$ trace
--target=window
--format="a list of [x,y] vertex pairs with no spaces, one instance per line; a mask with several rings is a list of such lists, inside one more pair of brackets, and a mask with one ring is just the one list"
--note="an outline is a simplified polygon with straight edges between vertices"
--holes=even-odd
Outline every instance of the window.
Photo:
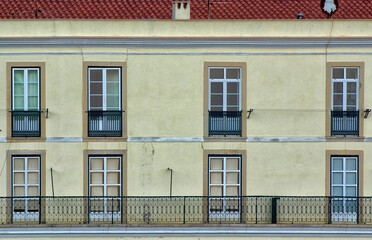
[[88,67],[88,137],[122,137],[122,119],[121,78],[121,67]]
[[90,221],[104,221],[113,219],[117,220],[121,219],[121,213],[122,179],[122,156],[112,156],[104,155],[100,156],[89,156],[89,173],[88,178],[89,184],[88,193],[89,197]]
[[41,164],[40,160],[40,156],[12,156],[12,197],[14,197],[12,201],[13,217],[13,222],[22,221],[38,221],[39,217],[41,200],[40,201],[41,191],[40,185],[41,179],[40,168]]
[[11,67],[12,90],[11,123],[12,128],[11,137],[40,137],[41,133],[40,129],[41,121],[40,116],[41,112],[40,91],[40,67],[34,67],[22,68],[20,67]]
[[352,222],[357,220],[358,203],[357,199],[358,195],[358,164],[358,156],[331,156],[331,185],[332,207],[332,222]]
[[359,134],[359,88],[359,67],[332,67],[331,74],[332,84],[331,89],[332,93],[331,102],[331,135],[351,135],[358,136]]
[[227,218],[231,220],[240,218],[241,207],[239,195],[241,197],[241,179],[242,159],[240,155],[209,155],[208,168],[209,168],[208,179],[209,212],[210,220],[223,217],[225,219]]
[[209,115],[208,126],[209,127],[208,136],[215,135],[235,135],[242,136],[242,101],[241,97],[242,85],[242,67],[208,67],[208,86],[209,92],[208,103],[208,111]]

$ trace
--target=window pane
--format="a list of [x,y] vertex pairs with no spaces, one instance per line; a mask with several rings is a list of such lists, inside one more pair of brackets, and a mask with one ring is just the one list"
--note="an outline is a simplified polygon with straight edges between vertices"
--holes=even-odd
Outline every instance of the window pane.
[[39,195],[39,191],[37,190],[40,189],[36,186],[30,186],[28,187],[28,191],[27,195],[30,196],[37,196]]
[[356,170],[356,159],[346,159],[346,170],[351,171]]
[[210,112],[211,111],[223,111],[223,107],[221,106],[217,107],[215,106],[211,106]]
[[104,196],[104,192],[103,187],[99,186],[94,186],[92,187],[91,188],[91,196]]
[[238,189],[239,189],[238,186],[229,186],[227,187],[226,188],[226,196],[239,196]]
[[227,170],[239,170],[239,158],[228,158],[226,159],[227,163],[226,161],[226,166]]
[[28,212],[34,212],[38,211],[39,207],[39,201],[37,200],[28,200],[27,203],[27,208]]
[[28,184],[39,184],[39,177],[38,173],[28,173]]
[[333,85],[333,92],[336,93],[343,93],[343,83],[341,82],[334,82]]
[[223,83],[221,82],[211,82],[210,84],[211,90],[210,88],[211,92],[212,93],[221,93],[222,95],[223,91]]
[[105,183],[103,181],[103,173],[98,172],[95,172],[91,173],[91,184],[101,184]]
[[356,184],[357,182],[357,180],[356,173],[346,173],[346,184]]
[[228,82],[227,85],[227,91],[228,95],[230,93],[237,93],[238,95],[239,91],[239,83],[235,82]]
[[13,169],[16,170],[25,170],[25,159],[23,158],[14,158],[13,161]]
[[333,68],[333,73],[332,78],[337,79],[343,79],[344,77],[344,68]]
[[332,160],[332,169],[335,170],[343,170],[343,159],[341,158],[332,158],[333,162]]
[[89,78],[90,76],[90,81],[98,81],[102,82],[103,77],[102,72],[102,70],[98,69],[90,69],[90,73]]
[[223,96],[221,95],[211,95],[211,105],[221,105],[222,107],[223,103]]
[[227,105],[229,106],[233,106],[235,107],[239,105],[239,95],[227,95]]
[[356,105],[356,95],[354,94],[348,94],[347,97],[347,105]]
[[210,78],[213,79],[224,79],[224,69],[210,69]]
[[210,184],[222,184],[223,182],[223,177],[222,173],[220,173],[212,172],[210,175]]
[[226,78],[229,79],[239,79],[240,77],[240,69],[226,69]]
[[356,106],[347,106],[347,109],[345,110],[350,111],[357,111],[357,110]]
[[346,187],[346,195],[344,196],[356,196],[356,187]]
[[211,186],[210,189],[210,196],[222,196],[222,186]]
[[90,96],[90,108],[101,109],[103,108],[103,104],[102,95],[97,95],[99,96]]
[[25,187],[19,186],[15,186],[14,189],[14,196],[25,196]]
[[118,173],[109,173],[111,172],[107,173],[107,184],[119,184],[120,182],[120,174]]
[[334,94],[333,97],[333,105],[343,105],[343,96],[340,94],[341,95],[337,94],[338,95]]
[[229,184],[239,184],[239,173],[226,173],[226,183]]
[[119,110],[119,96],[107,96],[107,110]]
[[333,190],[332,195],[335,196],[343,196],[343,191],[342,187],[333,187],[332,190]]
[[332,184],[342,184],[343,182],[343,174],[341,173],[333,173],[332,176]]
[[357,86],[356,82],[348,82],[347,85],[347,93],[356,93],[356,84]]
[[28,158],[28,170],[39,170],[39,158]]
[[228,106],[227,109],[227,111],[239,111],[241,110],[237,107],[232,107]]
[[31,96],[38,96],[38,84],[36,83],[28,83],[28,95]]
[[347,68],[346,71],[346,78],[349,79],[357,79],[358,77],[358,68]]
[[120,158],[108,158],[107,161],[107,169],[110,170],[119,170],[120,168]]
[[210,161],[210,169],[213,170],[222,170],[223,168],[223,162],[222,158],[211,158]]
[[14,92],[15,96],[24,96],[24,84],[22,83],[14,83]]
[[38,97],[36,96],[29,96],[28,99],[28,110],[38,110]]
[[36,70],[28,70],[28,82],[31,83],[38,83],[38,71]]
[[119,82],[119,70],[117,69],[107,69],[106,72],[106,81],[112,81]]
[[14,70],[14,74],[13,79],[14,79],[14,83],[24,83],[24,70]]
[[14,173],[14,184],[25,184],[25,173],[16,173],[18,172]]
[[90,166],[91,170],[103,170],[103,158],[91,158],[90,161]]
[[14,99],[14,109],[17,110],[24,110],[24,97],[22,96],[15,96]]
[[117,186],[109,186],[111,187],[107,187],[107,196],[120,196],[120,194],[119,187]]
[[102,83],[103,82],[90,82],[90,94],[103,94]]
[[112,94],[119,95],[120,91],[119,93],[119,83],[112,83],[108,82],[107,84],[107,88],[106,90],[107,94]]

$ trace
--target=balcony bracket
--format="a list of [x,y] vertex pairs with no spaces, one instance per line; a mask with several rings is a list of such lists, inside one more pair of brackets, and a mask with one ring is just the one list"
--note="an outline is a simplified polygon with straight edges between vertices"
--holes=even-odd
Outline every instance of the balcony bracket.
[[366,109],[364,112],[364,118],[368,118],[368,116],[371,111],[371,109]]
[[249,111],[247,111],[248,114],[247,118],[248,120],[253,112],[253,109],[249,109]]

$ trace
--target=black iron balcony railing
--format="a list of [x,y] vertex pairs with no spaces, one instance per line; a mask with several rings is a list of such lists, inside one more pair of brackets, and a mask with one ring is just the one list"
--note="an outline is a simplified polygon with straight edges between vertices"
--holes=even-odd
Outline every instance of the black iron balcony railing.
[[347,136],[345,135],[359,136],[359,111],[331,111],[331,136],[342,135]]
[[282,223],[293,224],[329,224],[333,223],[344,224],[372,224],[372,197],[318,197],[304,196],[300,197],[268,196],[211,197],[175,196],[177,197],[6,197],[0,198],[0,224],[13,224],[17,223],[26,224],[98,224],[102,223],[135,225],[152,223],[157,224],[203,224],[214,223],[227,224],[231,223],[250,224],[278,224]]
[[91,137],[121,137],[122,135],[122,111],[88,111],[88,136]]
[[12,137],[40,137],[40,129],[41,121],[40,114],[41,116],[41,111],[13,111],[11,112],[12,124]]
[[240,111],[209,111],[209,136],[214,135],[237,135],[241,136],[242,132],[242,112]]

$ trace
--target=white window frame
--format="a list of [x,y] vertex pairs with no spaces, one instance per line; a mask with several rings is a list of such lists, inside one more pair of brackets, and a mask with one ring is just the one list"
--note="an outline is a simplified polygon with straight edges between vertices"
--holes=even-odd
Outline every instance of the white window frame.
[[23,70],[24,72],[24,109],[22,110],[27,111],[28,111],[28,96],[29,98],[28,91],[28,71],[31,70],[35,70],[37,71],[38,81],[38,87],[37,85],[38,93],[38,111],[40,111],[40,68],[34,67],[25,68],[17,67],[12,67],[12,110],[15,111],[15,89],[14,85],[15,83],[14,79],[15,73],[13,73],[17,70]]
[[[359,160],[357,156],[332,156],[331,159],[331,194],[333,201],[342,201],[342,205],[343,211],[341,212],[334,212],[332,207],[332,222],[355,222],[357,217],[357,212],[346,212],[347,201],[357,201],[357,197],[359,196],[359,187],[358,189],[359,183],[358,179],[359,177]],[[346,159],[352,159],[356,161],[356,170],[346,170]],[[346,177],[347,173],[355,173],[356,179],[355,184],[346,184]],[[342,184],[337,184],[333,183],[333,173],[342,173]],[[342,159],[342,170],[334,170],[333,165],[333,159]],[[333,187],[342,187],[343,195],[341,199],[337,200],[338,196],[334,196]],[[346,187],[355,187],[356,192],[356,196],[346,196]]]
[[[356,84],[356,111],[360,110],[359,109],[359,88],[360,68],[358,67],[332,67],[331,70],[331,80],[332,78],[331,89],[332,93],[331,98],[331,107],[333,111],[334,106],[333,102],[334,92],[334,83],[337,82],[341,82],[343,85],[343,101],[342,105],[343,111],[347,111],[347,83],[351,82],[355,82]],[[357,69],[357,78],[355,79],[350,79],[346,78],[346,73],[347,69]],[[344,71],[344,78],[342,79],[333,78],[333,70],[336,69],[343,69]]]
[[[37,155],[38,156],[20,156],[15,155],[13,156],[12,157],[12,190],[13,202],[18,200],[25,201],[25,211],[23,212],[15,212],[14,209],[14,203],[13,206],[13,210],[12,208],[13,216],[13,220],[16,220],[14,221],[25,219],[25,218],[34,220],[38,219],[39,215],[39,211],[35,212],[34,211],[30,212],[28,210],[28,201],[31,200],[39,200],[39,198],[38,197],[34,198],[20,198],[14,197],[15,186],[16,187],[23,187],[25,188],[25,192],[24,197],[28,197],[28,187],[33,186],[37,186],[39,191],[38,195],[41,196],[41,157]],[[16,158],[24,158],[25,160],[25,169],[23,170],[15,170],[14,167],[14,159]],[[28,159],[30,158],[37,158],[38,160],[38,170],[28,170]],[[28,181],[28,174],[31,173],[38,173],[38,176],[39,184],[29,184]],[[15,184],[15,178],[14,180],[15,173],[24,173],[25,180],[25,184]]]
[[[91,81],[90,78],[90,71],[93,70],[102,70],[102,75],[103,73],[102,80],[102,111],[120,111],[122,107],[121,105],[122,93],[121,89],[122,89],[121,83],[122,75],[122,71],[121,67],[88,67],[88,110],[90,111],[95,109],[91,109],[90,102],[90,96],[94,96],[97,94],[91,94],[90,91],[90,83],[96,81]],[[106,98],[111,94],[107,94],[107,77],[106,79],[107,70],[119,70],[119,102],[118,109],[116,110],[107,110],[107,105]]]
[[[241,100],[241,90],[242,68],[240,67],[208,67],[208,102],[209,100],[208,107],[209,111],[211,111],[211,94],[212,96],[211,89],[211,83],[214,82],[222,82],[223,84],[223,111],[227,111],[227,83],[230,82],[236,82],[238,83],[239,91],[239,110],[240,112],[242,107]],[[210,73],[211,69],[223,69],[224,71],[224,78],[222,79],[213,79],[210,77]],[[226,70],[229,69],[238,69],[240,78],[238,79],[227,79],[226,76]]]

